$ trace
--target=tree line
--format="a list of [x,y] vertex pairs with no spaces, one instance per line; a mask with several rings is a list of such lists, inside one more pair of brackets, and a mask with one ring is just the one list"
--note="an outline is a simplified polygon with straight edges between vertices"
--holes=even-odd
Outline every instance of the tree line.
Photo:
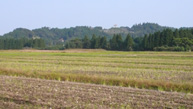
[[133,40],[131,36],[129,34],[127,35],[125,40],[123,40],[121,34],[117,34],[113,35],[113,37],[109,40],[108,41],[106,36],[100,37],[102,36],[98,36],[98,37],[94,34],[93,34],[91,39],[88,38],[88,36],[86,36],[82,39],[76,38],[69,41],[65,44],[65,48],[69,49],[70,48],[76,48],[93,49],[99,49],[116,50],[131,51],[133,47]]
[[69,41],[65,44],[65,48],[73,48],[98,49],[100,48],[110,50],[130,51],[132,50],[139,51],[189,51],[193,50],[193,29],[176,29],[174,30],[170,29],[166,29],[161,32],[160,31],[156,32],[153,34],[146,35],[143,37],[139,37],[133,38],[128,34],[126,38],[124,40],[123,37],[122,38],[121,34],[115,34],[109,41],[105,36],[103,37],[99,37],[101,36],[96,37],[94,34],[90,40],[86,35],[83,39],[80,39],[76,38]]
[[193,29],[177,29],[174,31],[173,31],[170,29],[166,29],[161,32],[157,32],[153,34],[145,35],[143,39],[142,44],[141,44],[143,48],[141,49],[144,50],[148,50],[165,51],[188,51],[193,50]]
[[45,43],[43,39],[33,39],[21,38],[17,39],[11,38],[0,38],[0,49],[18,49],[29,48],[44,49],[45,47]]
[[50,46],[46,46],[45,42],[43,39],[35,38],[19,38],[1,37],[0,40],[0,49],[21,49],[26,48],[47,49],[61,49],[59,50],[66,49],[74,48],[95,49],[105,49],[109,50],[128,51],[133,51],[131,50],[140,51],[188,51],[193,50],[193,29],[188,29],[182,28],[184,29],[175,29],[177,30],[170,29],[166,29],[160,32],[160,31],[156,32],[152,34],[145,35],[144,37],[131,37],[128,33],[126,37],[121,34],[114,34],[113,36],[109,37],[97,35],[93,34],[91,38],[87,35],[82,38],[73,38],[70,40],[63,42],[65,43],[60,43],[60,45]]

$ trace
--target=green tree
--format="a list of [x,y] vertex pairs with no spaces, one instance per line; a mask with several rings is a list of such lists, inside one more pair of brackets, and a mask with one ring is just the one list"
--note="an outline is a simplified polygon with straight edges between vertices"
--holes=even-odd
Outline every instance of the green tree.
[[154,47],[158,47],[159,46],[160,38],[160,32],[156,32],[154,35]]
[[123,42],[121,34],[117,34],[116,37],[116,41],[118,46],[116,50],[123,50]]
[[148,37],[149,36],[145,35],[142,42],[143,44],[142,43],[144,50],[147,50],[148,46]]
[[115,36],[114,34],[112,39],[110,39],[110,49],[115,50],[119,49],[118,48],[118,45],[116,35]]
[[132,51],[133,44],[133,40],[129,34],[128,34],[124,42],[124,49],[127,51]]
[[164,34],[162,31],[160,34],[160,39],[159,43],[160,41],[159,46],[163,46],[164,44],[164,39],[165,41]]
[[179,38],[180,37],[178,29],[177,28],[174,32],[174,36],[175,38]]
[[86,49],[90,48],[90,39],[89,41],[88,36],[85,36],[83,39],[83,48],[87,48]]
[[153,50],[154,46],[154,38],[152,34],[150,34],[149,37],[148,49],[151,50]]
[[170,46],[172,45],[173,37],[173,33],[171,29],[166,29],[165,32],[165,45]]
[[4,39],[0,39],[0,49],[4,49]]
[[97,43],[97,39],[95,35],[95,34],[92,35],[91,44],[91,48],[94,49],[96,48]]
[[108,48],[108,44],[106,36],[105,36],[101,38],[100,41],[101,48],[106,49]]
[[95,43],[95,47],[94,48],[96,49],[101,48],[100,41],[101,36],[100,38],[100,36],[96,38]]

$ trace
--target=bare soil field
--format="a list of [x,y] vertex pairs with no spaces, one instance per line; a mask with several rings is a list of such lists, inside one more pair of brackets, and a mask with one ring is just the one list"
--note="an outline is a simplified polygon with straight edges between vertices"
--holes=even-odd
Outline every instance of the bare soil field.
[[188,93],[170,92],[166,92],[153,90],[141,89],[127,87],[109,86],[79,83],[64,81],[46,80],[21,77],[4,76],[0,76],[0,108],[2,109],[6,108],[9,109],[32,108],[91,108],[99,108],[103,109],[108,108],[155,108],[157,109],[162,108],[182,108],[193,109],[193,94]]

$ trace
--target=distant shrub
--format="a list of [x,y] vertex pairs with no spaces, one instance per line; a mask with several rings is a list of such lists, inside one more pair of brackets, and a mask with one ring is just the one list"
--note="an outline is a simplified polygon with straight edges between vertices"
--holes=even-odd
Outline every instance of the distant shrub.
[[55,46],[50,46],[45,48],[45,50],[64,50],[66,48],[62,45],[57,45]]
[[183,47],[176,46],[174,47],[163,46],[159,47],[155,47],[154,50],[155,51],[188,51],[190,49],[186,49]]

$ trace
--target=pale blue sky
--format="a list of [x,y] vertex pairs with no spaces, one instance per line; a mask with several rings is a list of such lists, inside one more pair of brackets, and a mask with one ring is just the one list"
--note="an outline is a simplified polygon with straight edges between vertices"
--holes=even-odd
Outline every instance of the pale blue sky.
[[56,27],[60,28],[80,26],[101,26],[104,28],[109,28],[116,24],[119,26],[127,26],[131,27],[134,23],[135,24],[146,22],[158,23],[163,26],[180,27],[193,27],[193,0],[2,0],[0,3],[0,35],[11,31],[16,28],[20,27],[24,28],[33,29],[43,27],[45,26],[50,27]]

